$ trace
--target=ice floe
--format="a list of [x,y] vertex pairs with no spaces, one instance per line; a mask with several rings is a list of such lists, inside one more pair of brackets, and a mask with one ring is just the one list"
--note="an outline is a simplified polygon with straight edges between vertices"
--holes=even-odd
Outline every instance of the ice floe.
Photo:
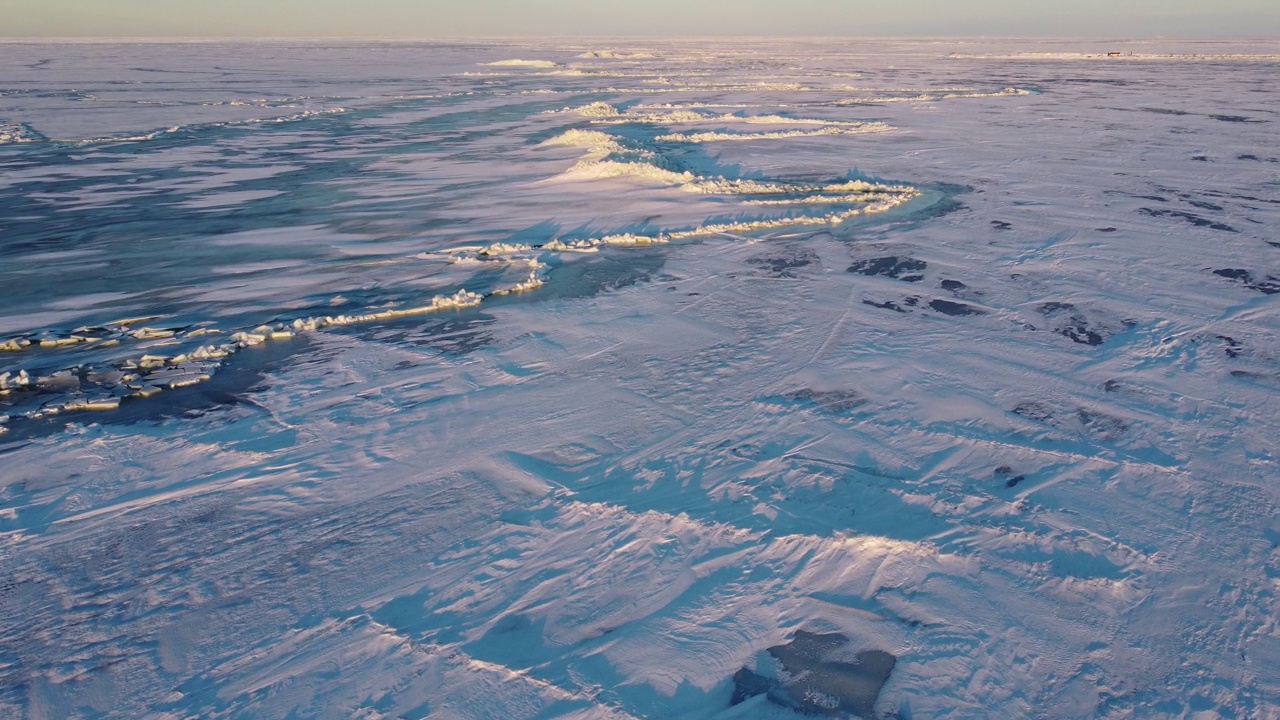
[[[61,137],[134,136],[185,121],[177,114],[275,113],[203,101],[302,98],[354,108],[349,118],[243,132],[202,125],[143,144],[4,145],[0,342],[0,658],[0,716],[13,716],[663,718],[795,717],[797,711],[889,718],[1067,717],[1217,718],[1273,716],[1280,499],[1275,489],[1280,289],[1271,149],[1276,101],[1262,62],[964,61],[947,53],[1081,47],[1067,42],[685,40],[643,43],[654,59],[586,58],[578,65],[462,75],[494,57],[566,58],[605,46],[550,40],[457,43],[23,44],[8,48],[6,114]],[[788,132],[853,126],[720,122],[725,107],[755,115],[891,123],[900,134],[684,145],[661,134]],[[861,109],[837,99],[961,95],[1034,81],[1036,94]],[[217,214],[187,203],[266,188],[283,194]],[[592,67],[651,70],[668,81],[609,89]],[[712,120],[662,123],[612,121],[691,110]],[[898,205],[906,211],[839,227],[840,218]],[[604,101],[599,117],[544,110]],[[1238,44],[1194,43],[1189,52],[1235,54]],[[864,89],[832,80],[857,70]]]
[[514,58],[485,63],[485,65],[493,67],[516,67],[539,68],[554,68],[558,66],[557,62],[546,60],[534,60]]

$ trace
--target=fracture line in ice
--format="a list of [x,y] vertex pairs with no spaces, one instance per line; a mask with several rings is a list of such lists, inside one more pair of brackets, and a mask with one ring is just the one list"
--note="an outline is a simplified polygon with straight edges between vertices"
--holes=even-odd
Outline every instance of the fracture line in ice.
[[655,59],[659,56],[651,52],[645,51],[627,51],[607,49],[602,50],[588,51],[575,56],[584,59],[623,59],[627,60],[642,59]]
[[692,144],[723,141],[747,141],[767,139],[780,139],[805,137],[878,133],[893,130],[892,126],[878,122],[864,123],[861,127],[838,127],[830,126],[811,131],[798,130],[756,133],[726,133],[722,132],[678,133],[656,136],[657,141],[688,143]]
[[12,123],[0,123],[0,145],[11,143],[52,142],[56,143],[93,144],[146,141],[196,128],[211,128],[279,124],[300,121],[315,117],[348,112],[348,108],[338,108],[309,110],[284,116],[269,118],[261,118],[190,125],[178,125],[138,135],[94,138],[48,138],[36,132],[25,125]]
[[658,124],[725,123],[765,124],[780,125],[823,125],[829,127],[841,127],[861,129],[879,126],[875,131],[888,128],[882,124],[859,121],[845,121],[814,118],[800,118],[775,115],[758,115],[748,116],[729,114],[709,114],[686,109],[664,112],[636,113],[626,112],[608,103],[598,102],[576,108],[566,108],[557,112],[572,112],[591,118],[595,124],[618,124],[633,123]]
[[713,195],[795,195],[867,193],[883,193],[889,195],[914,197],[918,192],[909,186],[875,184],[860,180],[831,183],[803,183],[731,179],[720,176],[706,176],[679,169],[656,151],[633,141],[626,141],[603,131],[572,129],[546,142],[542,146],[568,146],[586,148],[586,156],[559,177],[566,179],[599,179],[628,176],[675,186],[686,192]]
[[[450,296],[436,295],[429,304],[417,307],[372,309],[360,314],[302,318],[235,332],[223,343],[204,345],[176,355],[146,354],[108,369],[78,367],[35,378],[24,369],[0,373],[0,397],[32,391],[77,393],[74,397],[49,402],[21,415],[33,420],[65,412],[117,409],[124,398],[141,398],[207,381],[224,362],[242,349],[320,329],[395,320],[418,315],[478,306],[486,299],[536,290],[545,284],[548,265],[534,253],[592,253],[608,246],[631,247],[663,244],[716,235],[733,235],[785,228],[836,224],[857,216],[887,211],[920,195],[915,188],[904,185],[886,185],[857,180],[833,183],[804,183],[729,179],[680,171],[653,149],[595,130],[572,129],[543,144],[584,148],[586,156],[562,176],[574,179],[633,176],[673,185],[686,192],[742,197],[744,204],[759,206],[856,205],[825,213],[713,223],[650,235],[626,233],[583,239],[555,239],[543,244],[500,243],[447,250],[455,263],[505,262],[526,264],[530,272],[524,280],[484,295],[462,289]],[[121,320],[98,327],[81,327],[69,334],[28,335],[0,341],[0,352],[23,352],[35,349],[54,350],[82,345],[113,346],[127,342],[176,343],[222,332],[208,327],[169,329],[143,325],[160,319],[154,316]],[[84,394],[85,382],[98,394]],[[0,434],[10,417],[0,418]]]
[[554,68],[559,65],[553,61],[545,60],[531,60],[515,58],[484,63],[484,65],[494,67],[519,67],[542,68]]
[[1008,87],[996,92],[969,92],[925,93],[908,96],[888,95],[858,97],[839,100],[835,104],[840,105],[899,102],[934,102],[943,100],[985,98],[1017,97],[1032,95],[1031,91],[1013,87]]

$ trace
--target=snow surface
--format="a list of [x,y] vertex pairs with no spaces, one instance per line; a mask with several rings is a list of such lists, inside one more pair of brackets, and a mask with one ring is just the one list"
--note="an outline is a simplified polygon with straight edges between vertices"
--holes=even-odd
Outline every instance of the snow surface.
[[849,638],[848,657],[880,650],[897,658],[875,707],[881,718],[1280,718],[1280,493],[1275,438],[1280,430],[1280,170],[1275,43],[655,41],[524,43],[0,44],[0,534],[0,717],[667,718],[797,717],[762,695],[731,707],[736,672],[768,672],[770,651],[807,632]]

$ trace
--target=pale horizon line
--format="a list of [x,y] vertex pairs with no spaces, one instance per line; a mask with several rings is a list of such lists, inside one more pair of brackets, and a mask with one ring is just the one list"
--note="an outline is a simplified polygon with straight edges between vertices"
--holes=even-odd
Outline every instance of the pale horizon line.
[[1174,41],[1187,43],[1280,42],[1280,35],[1238,36],[1193,36],[1171,35],[1131,36],[1091,36],[1004,34],[974,35],[917,35],[895,34],[837,35],[802,34],[780,35],[459,35],[445,36],[386,36],[318,35],[314,36],[272,35],[185,36],[41,35],[0,36],[0,43],[14,44],[47,42],[124,43],[277,42],[281,41],[304,42],[326,41],[365,42],[521,42],[525,43],[606,41],[630,43],[702,40],[797,41],[815,40],[940,41],[964,42],[969,41],[1007,41],[1020,40],[1040,42],[1160,42]]

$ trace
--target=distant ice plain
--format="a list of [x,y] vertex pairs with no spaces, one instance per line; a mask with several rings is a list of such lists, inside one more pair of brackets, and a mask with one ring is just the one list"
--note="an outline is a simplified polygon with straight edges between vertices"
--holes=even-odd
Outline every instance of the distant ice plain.
[[1280,718],[1280,494],[1275,439],[1280,433],[1280,104],[1277,44],[725,40],[689,42],[0,44],[0,345],[0,417],[0,717],[692,718],[793,716],[765,702],[730,708],[734,673],[802,630],[841,634],[898,658],[876,712],[896,718]]

